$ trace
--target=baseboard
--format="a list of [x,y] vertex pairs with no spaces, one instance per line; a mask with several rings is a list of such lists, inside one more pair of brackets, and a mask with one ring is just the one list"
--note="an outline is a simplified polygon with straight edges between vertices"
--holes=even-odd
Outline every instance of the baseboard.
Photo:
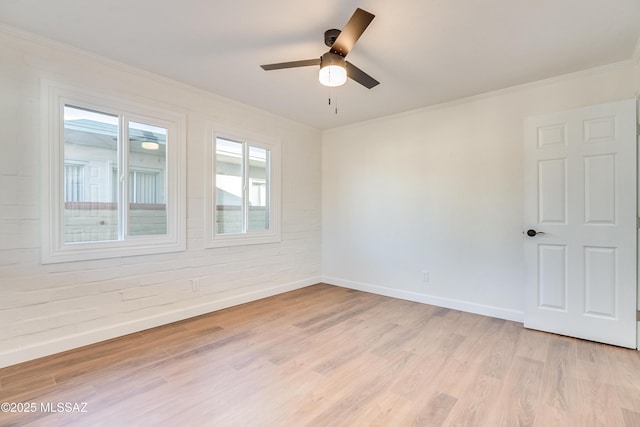
[[358,282],[332,277],[325,277],[321,280],[325,283],[385,296],[407,300],[462,311],[497,318],[523,323],[524,319],[524,312],[516,310],[508,309],[460,300],[440,297],[409,291],[390,288]]
[[5,352],[0,354],[0,368],[9,366],[31,360],[99,342],[159,326],[253,301],[286,292],[306,287],[321,282],[320,276],[303,280],[233,296],[160,314],[129,322],[119,324],[96,330],[89,331]]

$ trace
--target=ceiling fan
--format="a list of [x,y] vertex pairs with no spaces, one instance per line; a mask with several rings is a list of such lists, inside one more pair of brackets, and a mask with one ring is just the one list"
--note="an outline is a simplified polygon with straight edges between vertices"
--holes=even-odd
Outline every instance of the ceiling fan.
[[334,29],[327,30],[324,35],[324,43],[331,49],[320,57],[320,58],[262,65],[261,66],[265,71],[310,66],[320,66],[319,79],[323,85],[332,87],[339,86],[345,83],[348,77],[370,89],[378,85],[378,81],[345,59],[348,54],[375,16],[358,7],[342,30]]

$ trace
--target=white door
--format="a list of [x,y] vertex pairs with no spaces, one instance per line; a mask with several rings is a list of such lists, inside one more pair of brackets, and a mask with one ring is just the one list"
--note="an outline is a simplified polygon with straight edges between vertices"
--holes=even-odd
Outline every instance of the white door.
[[527,118],[525,122],[525,231],[523,235],[527,275],[526,282],[525,327],[636,349],[636,100],[628,100],[565,112]]

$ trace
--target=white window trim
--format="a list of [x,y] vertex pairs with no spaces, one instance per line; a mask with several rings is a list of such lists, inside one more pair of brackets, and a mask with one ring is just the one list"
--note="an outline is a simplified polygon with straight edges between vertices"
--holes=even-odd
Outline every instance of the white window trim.
[[[185,251],[186,244],[186,119],[185,115],[151,105],[139,104],[122,97],[116,98],[62,85],[58,83],[42,80],[42,112],[41,203],[41,262],[44,264]],[[107,113],[114,112],[125,115],[127,121],[143,120],[147,123],[168,128],[169,140],[173,142],[167,146],[167,234],[155,236],[130,236],[125,240],[113,241],[65,243],[63,232],[64,208],[64,129],[62,125],[65,104],[91,109]]]
[[[277,138],[269,137],[238,129],[230,128],[210,122],[207,125],[207,139],[205,147],[205,247],[210,248],[273,243],[281,242],[281,141]],[[215,189],[215,142],[217,137],[238,141],[246,142],[252,146],[270,149],[270,184],[269,207],[270,229],[266,231],[254,231],[238,234],[216,234]]]

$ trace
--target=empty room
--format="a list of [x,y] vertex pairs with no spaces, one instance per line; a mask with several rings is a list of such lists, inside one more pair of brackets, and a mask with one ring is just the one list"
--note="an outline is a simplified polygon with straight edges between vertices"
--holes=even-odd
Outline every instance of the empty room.
[[640,3],[636,0],[489,1],[335,1],[70,1],[0,0],[0,426],[543,426],[640,426],[640,297],[638,292],[640,35]]

